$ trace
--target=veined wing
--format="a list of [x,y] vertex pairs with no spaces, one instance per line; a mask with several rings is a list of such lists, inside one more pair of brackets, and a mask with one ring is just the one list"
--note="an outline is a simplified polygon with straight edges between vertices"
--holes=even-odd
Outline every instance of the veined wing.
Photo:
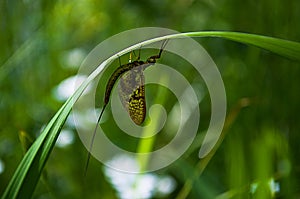
[[122,75],[120,79],[118,89],[119,97],[121,101],[123,106],[129,114],[131,118],[137,125],[141,125],[145,119],[146,113],[145,89],[144,84],[144,76],[143,71],[146,65],[149,65],[147,64],[143,64],[141,65],[133,68]]

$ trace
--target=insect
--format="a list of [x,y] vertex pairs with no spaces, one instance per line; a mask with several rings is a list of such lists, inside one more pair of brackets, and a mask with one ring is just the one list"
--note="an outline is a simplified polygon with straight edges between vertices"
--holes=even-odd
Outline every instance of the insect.
[[103,107],[96,124],[91,141],[85,171],[85,175],[87,170],[91,154],[90,151],[91,151],[98,126],[104,111],[109,101],[112,90],[117,80],[120,78],[119,91],[119,96],[123,105],[126,109],[134,123],[138,125],[141,125],[145,119],[146,113],[145,89],[144,86],[144,78],[143,71],[148,67],[155,64],[157,59],[159,59],[166,45],[168,40],[165,40],[162,44],[162,46],[158,54],[151,56],[145,61],[140,60],[140,54],[135,61],[131,62],[131,57],[129,63],[119,66],[113,73],[109,79],[106,87],[104,99],[104,103]]

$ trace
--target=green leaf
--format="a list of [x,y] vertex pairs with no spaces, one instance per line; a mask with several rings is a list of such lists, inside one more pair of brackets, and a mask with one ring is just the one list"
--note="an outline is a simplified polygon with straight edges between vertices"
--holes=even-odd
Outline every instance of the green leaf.
[[2,197],[3,199],[22,198],[30,198],[32,195],[48,158],[55,144],[61,129],[65,122],[73,106],[89,83],[112,61],[122,55],[140,47],[141,45],[145,45],[167,39],[186,37],[186,36],[193,37],[219,37],[242,43],[256,46],[272,52],[287,58],[300,61],[300,43],[269,37],[258,35],[234,32],[207,31],[205,32],[194,32],[175,34],[165,36],[156,38],[142,42],[125,49],[122,51],[115,54],[99,65],[96,69],[82,84],[75,92],[65,103],[59,110],[44,129],[38,139],[33,144],[23,158],[8,185]]
[[188,33],[187,36],[191,36],[196,35],[194,36],[208,37],[206,36],[215,37],[219,37],[246,44],[250,44],[277,54],[290,59],[300,61],[300,43],[282,39],[271,37],[259,35],[245,33],[233,32],[211,31],[207,32]]

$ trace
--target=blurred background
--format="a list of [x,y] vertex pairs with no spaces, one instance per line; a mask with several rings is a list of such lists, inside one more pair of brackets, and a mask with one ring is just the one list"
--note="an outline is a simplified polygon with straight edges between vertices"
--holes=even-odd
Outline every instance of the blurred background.
[[[204,46],[219,68],[226,88],[228,116],[225,139],[205,169],[201,176],[196,176],[197,170],[199,144],[192,148],[177,161],[165,169],[145,175],[133,191],[128,187],[123,187],[130,181],[120,182],[116,179],[127,179],[124,175],[116,176],[99,162],[92,158],[87,177],[83,176],[87,152],[72,125],[66,124],[46,165],[45,171],[34,193],[34,198],[132,198],[130,192],[142,190],[143,198],[175,198],[182,194],[185,183],[192,179],[187,198],[300,198],[300,133],[299,106],[300,64],[257,48],[215,38],[196,38],[198,42]],[[48,1],[34,0],[11,1],[5,0],[0,2],[0,183],[0,194],[3,192],[24,154],[24,146],[20,140],[34,140],[67,98],[68,93],[61,94],[60,89],[72,80],[84,58],[99,43],[109,37],[125,30],[148,26],[170,28],[180,32],[210,30],[240,31],[276,37],[300,42],[300,0],[270,0],[258,1],[220,0],[152,0],[146,1],[130,0],[74,1],[60,0]],[[183,66],[178,68],[190,82],[200,82],[199,89],[203,89],[203,98],[200,104],[202,126],[199,127],[199,134],[206,130],[210,117],[210,99],[199,77],[195,77],[193,68]],[[135,149],[136,140],[119,139],[111,135],[117,144]],[[113,119],[102,122],[106,128],[114,128]],[[102,108],[103,95],[95,97],[99,103],[97,107]],[[116,160],[116,164],[121,164],[125,161],[134,164],[130,159],[124,160]],[[165,142],[164,138],[158,137],[158,147]],[[170,55],[164,59],[179,62]],[[168,103],[164,102],[170,106],[175,103],[174,97]],[[166,91],[161,91],[167,95],[172,95]]]

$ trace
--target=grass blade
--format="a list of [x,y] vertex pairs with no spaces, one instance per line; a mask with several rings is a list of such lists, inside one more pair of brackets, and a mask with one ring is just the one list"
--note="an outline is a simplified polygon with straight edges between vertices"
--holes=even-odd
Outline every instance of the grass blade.
[[[277,38],[259,35],[253,34],[234,32],[227,32],[212,31],[208,32],[203,32],[199,35],[203,35],[207,36],[209,34],[210,37],[219,37],[238,42],[246,44],[254,45],[255,46],[269,51],[282,56],[293,60],[300,61],[300,43],[298,42],[291,41]],[[189,34],[190,37],[193,34]]]
[[117,53],[109,58],[97,67],[97,68],[82,84],[75,92],[65,103],[59,110],[51,120],[38,138],[30,148],[19,165],[7,187],[2,197],[3,199],[20,198],[30,198],[32,195],[48,158],[53,148],[60,131],[74,104],[87,86],[104,68],[108,63],[122,55],[140,47],[141,45],[145,45],[167,39],[187,37],[219,37],[242,43],[256,46],[290,59],[300,61],[300,43],[275,38],[252,34],[233,32],[206,31],[204,32],[194,32],[174,34],[152,39],[136,44]]

